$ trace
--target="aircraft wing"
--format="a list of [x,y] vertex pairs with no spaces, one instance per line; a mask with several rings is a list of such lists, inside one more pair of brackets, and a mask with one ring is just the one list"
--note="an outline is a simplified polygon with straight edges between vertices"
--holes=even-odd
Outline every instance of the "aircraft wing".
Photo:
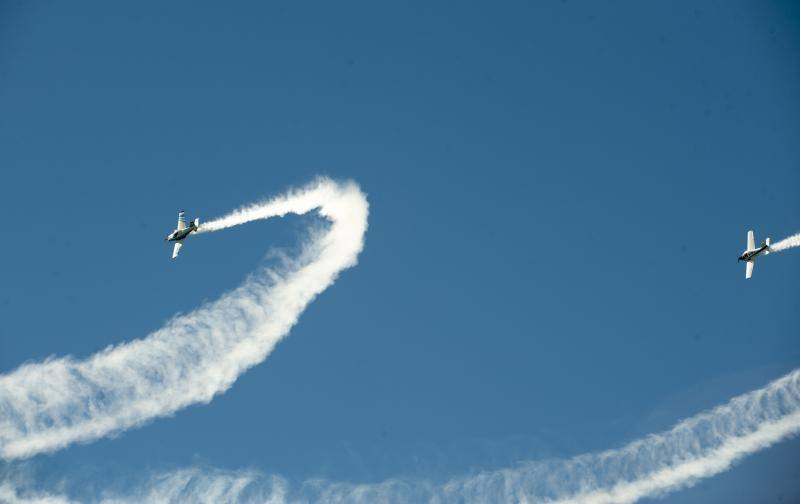
[[[754,262],[755,261],[751,260],[746,262],[746,279],[747,279],[751,278],[753,271],[754,266]],[[178,245],[180,244],[175,244]]]
[[747,250],[753,250],[756,248],[755,245],[755,241],[754,234],[753,230],[749,230],[747,236]]
[[178,230],[182,230],[186,228],[186,223],[184,215],[184,211],[180,211],[178,215],[177,231]]
[[176,242],[173,249],[172,258],[174,259],[177,257],[182,246],[182,243],[178,242]]

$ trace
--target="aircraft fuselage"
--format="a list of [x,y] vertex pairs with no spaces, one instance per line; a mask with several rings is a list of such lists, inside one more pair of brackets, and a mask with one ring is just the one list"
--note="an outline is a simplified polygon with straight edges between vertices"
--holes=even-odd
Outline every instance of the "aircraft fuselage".
[[192,223],[191,225],[181,230],[175,230],[169,235],[164,240],[170,241],[174,241],[179,242],[185,238],[194,231],[198,228]]
[[746,250],[740,257],[739,255],[738,261],[749,261],[753,259],[760,254],[769,248],[765,243],[756,249],[750,250]]

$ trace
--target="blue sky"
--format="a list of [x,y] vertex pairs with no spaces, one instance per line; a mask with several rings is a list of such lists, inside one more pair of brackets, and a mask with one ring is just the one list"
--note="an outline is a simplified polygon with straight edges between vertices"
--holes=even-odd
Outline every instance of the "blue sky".
[[[370,225],[360,262],[311,305],[275,352],[209,405],[195,406],[122,435],[32,459],[41,478],[92,481],[196,464],[229,469],[252,468],[298,481],[314,477],[370,483],[399,475],[437,480],[532,459],[565,457],[620,446],[766,383],[798,367],[797,323],[800,252],[788,251],[761,262],[748,283],[737,261],[749,227],[775,240],[800,231],[800,57],[800,10],[790,2],[569,2],[377,4],[373,2],[238,4],[140,2],[135,5],[5,3],[0,9],[0,202],[6,240],[0,251],[0,372],[8,373],[24,362],[69,354],[82,358],[110,345],[142,337],[170,318],[237,286],[273,246],[293,247],[311,219],[303,217],[254,224],[188,242],[177,262],[163,241],[181,207],[204,220],[321,175],[357,181],[370,200]],[[799,442],[794,439],[754,456],[727,473],[665,498],[665,502],[767,502],[799,496]]]

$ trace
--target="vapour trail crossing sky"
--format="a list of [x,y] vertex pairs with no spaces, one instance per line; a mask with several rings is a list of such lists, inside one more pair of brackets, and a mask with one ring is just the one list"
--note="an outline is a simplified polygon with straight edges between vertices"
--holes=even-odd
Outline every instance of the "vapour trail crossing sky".
[[[85,442],[140,424],[155,417],[168,415],[193,402],[207,402],[231,386],[240,373],[265,358],[278,340],[284,336],[307,304],[335,279],[341,269],[354,265],[366,232],[368,208],[365,197],[354,183],[340,184],[321,178],[300,190],[240,209],[204,225],[200,232],[210,232],[289,213],[303,214],[315,209],[332,221],[329,229],[313,232],[298,259],[289,261],[284,272],[266,271],[215,302],[171,322],[165,328],[143,340],[107,349],[84,362],[52,359],[44,363],[30,364],[0,378],[3,418],[1,434],[3,458],[12,459],[62,448],[74,442]],[[665,434],[651,436],[619,449],[550,464],[531,462],[527,466],[453,480],[439,488],[423,483],[348,486],[336,483],[319,486],[314,501],[370,502],[376,500],[400,501],[422,497],[426,500],[486,500],[532,502],[628,503],[686,486],[730,468],[733,462],[796,433],[800,428],[800,371],[795,371],[764,388],[733,399],[730,403],[686,420]],[[249,480],[240,485],[219,485],[211,474],[210,485],[223,491],[214,498],[236,502]],[[3,491],[15,499],[21,494],[15,488],[6,486]]]
[[244,284],[216,301],[170,321],[165,327],[141,340],[110,347],[83,361],[66,358],[50,359],[41,363],[31,363],[0,377],[0,456],[6,459],[22,458],[63,448],[75,442],[87,442],[140,424],[157,417],[169,415],[193,403],[206,403],[229,388],[241,373],[264,359],[297,321],[304,308],[335,280],[341,270],[354,265],[362,248],[367,225],[368,206],[365,197],[353,183],[337,184],[327,179],[321,179],[304,188],[259,204],[251,205],[203,226],[200,231],[208,232],[291,213],[302,214],[315,210],[332,222],[329,229],[312,233],[299,257],[287,264],[284,271],[264,270],[250,276]]
[[[489,502],[628,504],[649,496],[662,496],[670,492],[695,485],[699,481],[730,469],[735,462],[798,433],[800,429],[800,369],[757,390],[738,396],[726,404],[683,421],[668,432],[651,435],[621,448],[594,454],[587,454],[564,461],[532,461],[510,468],[450,480],[440,485],[425,481],[395,479],[376,484],[339,483],[320,480],[306,482],[293,492],[290,483],[279,476],[266,476],[253,471],[229,472],[199,468],[191,468],[153,476],[125,494],[112,496],[84,495],[83,498],[107,504],[129,502],[237,502],[278,504],[296,502],[367,504],[377,502],[434,502],[438,503]],[[44,497],[54,502],[68,502],[70,497],[24,488],[16,488],[13,481],[0,486],[0,495],[14,504],[31,502]]]
[[[639,441],[800,369],[799,248],[760,258],[750,282],[738,261],[749,229],[777,241],[800,230],[800,9],[795,1],[649,3],[634,1],[453,2],[242,2],[235,5],[144,1],[123,4],[89,0],[77,3],[0,2],[0,213],[4,221],[0,258],[0,377],[68,355],[73,363],[87,363],[102,349],[127,345],[212,302],[267,264],[280,272],[327,220],[316,212],[259,221],[189,238],[175,262],[164,239],[180,209],[202,222],[325,175],[335,181],[354,180],[369,197],[369,231],[357,264],[314,300],[267,360],[240,375],[226,393],[134,428],[8,463],[0,462],[0,477],[30,468],[29,488],[82,501],[84,487],[123,496],[152,475],[229,475],[234,485],[242,474],[278,476],[293,494],[311,480],[374,486],[386,481],[444,483],[517,468],[521,462],[568,461]],[[668,504],[790,502],[800,495],[800,440],[790,437],[693,486],[663,497]],[[53,418],[12,420],[44,433]],[[106,396],[91,407],[99,413],[123,396]]]

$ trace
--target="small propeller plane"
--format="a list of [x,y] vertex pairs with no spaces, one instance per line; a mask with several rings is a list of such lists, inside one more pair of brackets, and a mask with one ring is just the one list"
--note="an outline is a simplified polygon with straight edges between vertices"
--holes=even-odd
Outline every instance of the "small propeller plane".
[[746,261],[746,279],[751,278],[756,257],[763,253],[764,256],[771,252],[770,243],[770,238],[766,238],[757,248],[755,244],[754,230],[749,230],[747,236],[747,248],[738,259],[738,261]]
[[197,231],[199,227],[199,218],[195,218],[187,227],[185,216],[185,212],[181,210],[178,215],[178,219],[177,228],[164,239],[167,241],[174,241],[175,243],[172,255],[173,260],[177,257],[182,245],[183,240],[192,233]]

